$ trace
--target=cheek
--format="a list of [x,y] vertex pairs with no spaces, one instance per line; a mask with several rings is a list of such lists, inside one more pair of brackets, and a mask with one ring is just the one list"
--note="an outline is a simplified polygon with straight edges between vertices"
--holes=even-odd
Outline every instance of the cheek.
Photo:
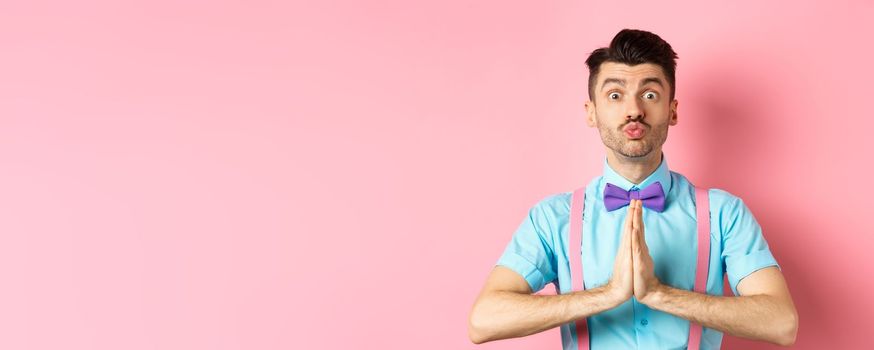
[[659,125],[666,124],[670,121],[671,112],[668,104],[663,105],[659,104],[650,106],[646,110],[646,114],[650,120],[650,125]]
[[624,120],[624,117],[622,109],[615,106],[600,106],[597,109],[597,114],[601,123],[604,124],[614,124],[617,120],[619,121]]

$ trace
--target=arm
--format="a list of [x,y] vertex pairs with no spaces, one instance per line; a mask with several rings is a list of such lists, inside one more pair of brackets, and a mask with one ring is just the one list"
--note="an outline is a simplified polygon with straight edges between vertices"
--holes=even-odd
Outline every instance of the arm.
[[508,338],[520,337],[544,331],[578,319],[616,307],[622,303],[609,292],[607,285],[587,290],[558,295],[532,295],[530,287],[524,278],[514,271],[504,266],[496,266],[491,272],[483,289],[477,299],[470,314],[469,323],[469,337],[473,343],[479,344],[484,342]]
[[739,282],[737,288],[741,296],[714,296],[675,288],[659,283],[655,290],[639,301],[652,308],[678,316],[708,327],[736,336],[756,340],[762,340],[784,346],[789,346],[795,343],[798,324],[798,316],[784,278],[778,267],[772,266],[754,272]]
[[[771,266],[754,271],[738,282],[737,289],[740,296],[714,296],[675,288],[661,283],[654,275],[654,265],[646,244],[642,213],[638,210],[633,221],[634,233],[632,243],[634,270],[634,294],[640,302],[650,307],[735,336],[757,340],[762,340],[781,345],[788,346],[794,344],[798,325],[798,317],[784,278],[777,266]],[[757,227],[751,216],[747,216],[747,226],[738,230],[746,232],[757,232],[758,229],[745,227]]]
[[630,299],[633,294],[633,278],[631,249],[632,213],[635,205],[629,205],[620,242],[614,262],[613,273],[608,283],[600,287],[558,295],[531,295],[532,290],[527,280],[512,269],[499,265],[493,269],[471,312],[469,322],[469,336],[472,342],[479,344],[487,341],[524,336],[544,331],[566,323],[611,309]]

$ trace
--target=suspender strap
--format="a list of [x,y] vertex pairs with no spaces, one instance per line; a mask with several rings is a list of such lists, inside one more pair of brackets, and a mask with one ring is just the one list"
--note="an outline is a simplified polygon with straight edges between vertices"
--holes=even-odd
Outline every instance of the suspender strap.
[[[581,255],[582,239],[582,229],[585,200],[585,186],[573,191],[571,202],[571,206],[569,240],[569,259],[571,275],[571,291],[576,291],[585,290],[582,267]],[[589,336],[587,324],[587,318],[584,317],[575,321],[578,350],[589,350]]]
[[[707,294],[706,289],[707,278],[709,268],[710,240],[710,219],[708,190],[695,187],[698,234],[698,251],[697,258],[696,277],[694,287],[694,291],[700,293]],[[690,330],[687,350],[699,350],[703,330],[701,325],[690,321]]]
[[[585,186],[574,190],[571,199],[570,226],[568,241],[569,245],[569,260],[571,275],[571,292],[585,290],[582,267],[582,253],[583,217],[585,201]],[[710,239],[710,223],[708,190],[695,187],[697,224],[698,228],[698,247],[696,273],[694,291],[706,294],[706,284],[709,267]],[[578,350],[589,350],[589,334],[587,324],[587,318],[582,318],[575,321]],[[703,330],[700,324],[690,322],[690,330],[688,344],[688,350],[699,350]]]

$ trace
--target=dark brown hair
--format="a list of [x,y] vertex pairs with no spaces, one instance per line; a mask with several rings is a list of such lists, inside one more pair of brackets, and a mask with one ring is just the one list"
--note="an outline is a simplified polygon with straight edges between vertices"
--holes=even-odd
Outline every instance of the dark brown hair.
[[615,35],[608,47],[599,48],[593,51],[586,60],[589,71],[588,91],[590,100],[594,101],[594,90],[601,63],[612,62],[632,65],[651,63],[661,67],[670,85],[670,100],[674,100],[675,90],[675,75],[677,55],[669,44],[656,34],[647,31],[630,29],[624,29]]

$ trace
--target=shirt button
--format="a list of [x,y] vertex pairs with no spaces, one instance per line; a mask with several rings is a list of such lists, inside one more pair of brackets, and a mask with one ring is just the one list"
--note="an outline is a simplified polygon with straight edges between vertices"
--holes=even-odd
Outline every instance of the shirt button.
[[641,325],[646,326],[647,326],[648,322],[648,320],[644,319],[640,321]]

